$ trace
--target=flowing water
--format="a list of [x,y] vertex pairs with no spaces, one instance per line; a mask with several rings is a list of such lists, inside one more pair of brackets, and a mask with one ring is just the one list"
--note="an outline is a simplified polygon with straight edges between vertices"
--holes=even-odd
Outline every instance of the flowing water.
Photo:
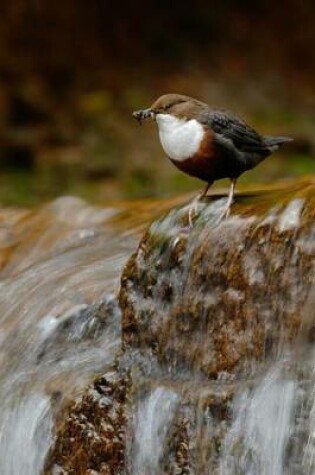
[[291,352],[287,354],[285,359],[278,359],[271,367],[263,377],[258,380],[251,390],[241,390],[234,399],[233,406],[233,418],[224,441],[224,445],[220,467],[220,474],[225,475],[240,474],[253,475],[257,474],[266,475],[310,475],[315,473],[315,449],[314,438],[315,420],[314,407],[315,385],[315,352],[312,344],[307,336],[307,331],[314,326],[315,287],[312,289],[303,310],[304,312],[301,328],[295,346]]
[[[0,286],[0,337],[1,341],[0,358],[0,475],[35,475],[40,473],[46,453],[52,442],[52,401],[58,404],[69,394],[79,390],[91,376],[105,370],[115,357],[120,344],[120,313],[113,297],[117,291],[121,269],[139,239],[140,225],[127,213],[126,209],[94,208],[76,198],[62,198],[44,207],[39,212],[5,212],[1,229],[3,262]],[[95,318],[95,312],[100,313],[100,308],[104,308],[104,321]]]
[[[123,204],[115,208],[96,208],[76,198],[60,198],[36,212],[3,210],[0,220],[1,265],[0,286],[0,475],[40,475],[47,453],[53,442],[54,411],[64,401],[78,393],[97,374],[102,374],[112,363],[120,350],[121,334],[121,315],[116,299],[121,272],[124,264],[135,249],[145,226],[157,213],[175,203],[152,204],[133,209]],[[248,381],[219,380],[212,384],[200,375],[169,371],[163,372],[153,357],[141,364],[148,368],[151,376],[142,380],[140,372],[134,380],[139,381],[129,408],[126,475],[188,474],[209,475],[310,475],[315,473],[315,354],[304,338],[302,327],[300,341],[296,349],[281,356]],[[229,393],[232,387],[234,395],[230,408],[229,422],[219,423],[209,409],[209,400]],[[183,430],[193,443],[180,442],[172,459],[169,440],[183,420]],[[312,297],[305,307],[305,328],[312,328],[314,301]],[[221,440],[220,457],[213,458],[214,437]],[[186,467],[183,454],[191,450],[193,470]],[[251,277],[260,280],[258,272]]]
[[135,414],[136,426],[134,429],[134,444],[132,458],[132,473],[139,474],[144,473],[148,475],[159,475],[160,473],[166,435],[173,418],[178,396],[175,392],[162,386],[151,390],[146,398],[141,398],[139,402],[139,407]]
[[[134,378],[139,386],[133,397],[132,448],[129,452],[129,471],[132,475],[185,474],[210,475],[310,475],[315,473],[315,355],[313,347],[315,290],[311,290],[308,301],[302,307],[303,322],[292,347],[280,329],[272,352],[261,360],[250,359],[245,371],[222,374],[216,379],[208,379],[202,375],[202,358],[191,359],[194,354],[207,356],[213,349],[211,334],[202,335],[207,332],[206,323],[200,318],[199,324],[188,326],[195,316],[194,312],[185,319],[189,304],[198,308],[199,299],[208,308],[220,303],[220,271],[212,287],[205,279],[202,259],[197,261],[195,253],[196,241],[199,252],[201,239],[195,240],[192,230],[186,239],[180,215],[175,209],[165,218],[151,225],[152,242],[146,243],[136,262],[137,270],[128,282],[132,305],[136,316],[138,329],[125,334],[132,353],[134,347],[146,349],[146,357],[141,356],[139,364],[146,376],[140,387],[141,374],[135,373]],[[224,233],[228,233],[228,241],[233,242],[234,260],[239,257],[238,251],[245,241],[244,229],[249,229],[255,221],[255,230],[271,222],[276,234],[296,232],[301,224],[305,200],[298,198],[281,207],[272,208],[269,214],[259,222],[254,216],[232,217],[218,229],[216,217],[219,213],[220,200],[207,206],[208,228],[200,230],[207,246],[207,229],[213,234],[225,252]],[[265,298],[271,299],[268,286],[272,281],[272,266],[268,266],[269,276],[262,264],[263,258],[248,244],[256,238],[253,231],[247,241],[247,252],[243,254],[243,266],[250,286],[256,292],[259,287],[266,289]],[[277,269],[286,260],[282,274],[293,286],[289,288],[293,295],[302,290],[295,264],[302,259],[294,247],[285,245],[269,255]],[[295,302],[279,294],[278,316],[269,309],[262,298],[260,309],[266,326],[277,332],[277,320],[287,305],[289,316]],[[309,235],[298,237],[298,246],[302,246],[311,265],[310,279],[315,285],[314,246],[314,225]],[[222,291],[234,306],[242,302],[242,290],[229,288]],[[205,261],[210,263],[209,267],[216,265],[215,257],[204,248]],[[152,340],[163,356],[157,363],[152,353]],[[259,246],[268,246],[271,232],[259,238]],[[239,329],[233,342],[237,342],[249,327]],[[173,252],[177,245],[181,250],[183,241],[187,243],[183,254]],[[196,281],[193,276],[193,263],[199,266]],[[143,280],[137,275],[145,270],[148,274]],[[256,304],[247,298],[250,310]],[[181,325],[173,324],[179,314]],[[220,319],[220,309],[216,307],[217,315],[213,318]],[[204,285],[208,302],[202,292]],[[248,316],[255,320],[255,312]],[[171,289],[171,300],[166,290]],[[140,358],[135,350],[134,359]],[[216,336],[221,336],[219,327]],[[252,338],[249,330],[247,338]],[[211,227],[212,219],[216,226]],[[244,279],[240,271],[239,278]]]
[[286,447],[290,434],[290,430],[294,407],[294,397],[296,389],[295,381],[282,379],[280,368],[273,367],[252,391],[246,390],[236,396],[233,405],[233,420],[225,439],[220,470],[222,474],[257,474],[266,475],[270,474],[279,475],[283,474],[283,465]]

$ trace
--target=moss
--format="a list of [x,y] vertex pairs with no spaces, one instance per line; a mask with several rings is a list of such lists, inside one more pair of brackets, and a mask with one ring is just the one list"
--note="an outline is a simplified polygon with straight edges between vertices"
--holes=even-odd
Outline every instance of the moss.
[[[299,323],[299,308],[307,293],[312,266],[308,254],[299,249],[299,261],[295,257],[297,250],[297,240],[307,238],[315,211],[314,207],[315,185],[311,180],[298,182],[265,191],[238,195],[232,213],[237,215],[215,226],[205,219],[198,219],[198,226],[191,230],[182,228],[183,238],[177,237],[174,244],[174,228],[170,227],[170,223],[178,222],[183,210],[173,210],[169,215],[152,225],[141,246],[141,258],[134,256],[128,266],[131,287],[126,288],[123,278],[120,296],[123,312],[123,329],[127,344],[135,346],[141,341],[142,348],[154,341],[154,349],[162,364],[175,366],[183,364],[201,371],[210,378],[215,378],[221,372],[238,373],[244,371],[251,359],[258,361],[266,357],[267,326],[272,325],[274,329],[272,340],[268,346],[271,356],[284,333],[289,341],[296,333]],[[303,211],[296,228],[280,229],[281,217],[291,202],[303,198],[305,202]],[[142,313],[142,305],[146,308],[153,294],[155,298],[150,301],[151,312]],[[298,296],[292,290],[298,282],[302,290]],[[201,211],[201,217],[207,209],[206,203]],[[132,277],[132,273],[138,276],[136,282]],[[138,266],[141,260],[141,271],[139,275]],[[127,297],[132,292],[132,301]],[[214,201],[210,198],[208,207]],[[269,315],[267,321],[263,315]],[[133,304],[135,297],[138,304]]]
[[47,458],[44,471],[45,475],[56,473],[57,467],[66,471],[66,473],[80,475],[87,475],[91,469],[102,475],[116,475],[124,468],[125,436],[125,427],[126,423],[125,406],[127,390],[127,380],[119,376],[118,372],[112,371],[96,379],[92,385],[75,401],[70,402],[61,412],[56,427],[56,441],[53,448]]

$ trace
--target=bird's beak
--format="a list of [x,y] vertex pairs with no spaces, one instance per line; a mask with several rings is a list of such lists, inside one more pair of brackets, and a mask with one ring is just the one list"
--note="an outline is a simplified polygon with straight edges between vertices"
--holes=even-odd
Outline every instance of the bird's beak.
[[146,120],[150,118],[153,119],[155,118],[155,114],[151,108],[147,108],[147,109],[135,111],[132,115],[139,123],[141,126],[142,121]]

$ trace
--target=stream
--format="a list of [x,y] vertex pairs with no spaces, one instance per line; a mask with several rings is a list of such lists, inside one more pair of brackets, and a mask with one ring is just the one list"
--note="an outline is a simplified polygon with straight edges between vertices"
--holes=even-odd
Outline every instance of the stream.
[[[54,427],[58,411],[69,401],[79,396],[95,376],[109,373],[121,352],[122,328],[122,314],[117,299],[122,271],[132,253],[137,250],[140,238],[147,225],[162,212],[179,203],[179,199],[134,204],[122,203],[108,208],[92,206],[80,199],[64,196],[36,210],[0,210],[0,405],[0,475],[41,475],[49,452],[56,439]],[[229,475],[312,475],[315,471],[315,353],[308,336],[314,323],[314,290],[304,302],[302,325],[295,345],[256,363],[233,376],[221,370],[215,379],[206,377],[203,363],[197,360],[187,366],[185,349],[177,330],[173,336],[179,351],[174,361],[171,344],[167,345],[166,360],[161,361],[148,346],[144,352],[138,350],[143,344],[131,342],[124,336],[125,344],[131,345],[121,365],[129,368],[134,387],[128,399],[125,461],[120,471],[109,471],[107,464],[74,471],[55,464],[49,473],[56,475],[160,475],[164,474]],[[252,268],[249,277],[252,285],[260,285],[263,280],[261,268],[253,269],[254,256],[249,253],[246,263]],[[185,298],[180,287],[182,276],[175,267],[165,273],[171,281],[176,282],[179,302]],[[163,325],[163,315],[167,313],[168,296],[152,315]],[[200,352],[204,351],[204,343],[201,337],[194,341],[190,334],[192,355],[200,346]],[[232,221],[239,230],[251,226],[252,219]],[[298,221],[301,206],[290,212],[290,223]],[[229,289],[228,300],[240,300],[240,292]],[[144,298],[140,303],[144,311],[153,311]],[[210,293],[207,305],[215,305],[215,295]],[[156,284],[165,287],[162,270]],[[131,300],[135,306],[140,296],[131,292]],[[153,292],[147,300],[160,297]],[[152,266],[159,261],[152,254]],[[208,331],[201,326],[197,332]],[[188,258],[193,260],[193,249]],[[313,246],[309,240],[304,246]]]
[[[47,205],[33,214],[17,214],[17,222],[9,229],[3,228],[2,252],[10,252],[10,256],[2,271],[0,287],[0,363],[0,463],[2,475],[35,475],[40,473],[48,449],[52,442],[52,400],[59,404],[69,394],[82,388],[91,376],[105,370],[112,363],[120,344],[120,313],[113,297],[118,288],[121,269],[137,243],[140,228],[135,225],[133,229],[129,228],[130,217],[125,218],[129,225],[124,227],[123,222],[114,227],[107,222],[114,216],[124,215],[125,210],[93,208],[77,198],[61,198]],[[98,310],[100,306],[109,307],[112,314],[111,321],[105,324],[96,320],[93,306]]]

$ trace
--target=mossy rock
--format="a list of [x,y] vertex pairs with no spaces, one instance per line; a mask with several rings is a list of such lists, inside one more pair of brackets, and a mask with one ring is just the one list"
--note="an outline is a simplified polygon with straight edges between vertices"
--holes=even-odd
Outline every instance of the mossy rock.
[[219,218],[225,199],[217,196],[208,198],[201,205],[199,214],[192,229],[187,226],[187,208],[177,208],[153,224],[144,236],[137,251],[126,266],[121,280],[120,301],[122,312],[123,341],[126,349],[135,348],[152,351],[157,357],[161,364],[176,371],[183,369],[202,373],[209,378],[217,378],[221,373],[234,375],[247,374],[254,362],[274,357],[281,342],[285,345],[296,335],[303,313],[303,306],[314,279],[315,235],[315,180],[309,179],[258,192],[238,194],[230,216],[226,219]]

